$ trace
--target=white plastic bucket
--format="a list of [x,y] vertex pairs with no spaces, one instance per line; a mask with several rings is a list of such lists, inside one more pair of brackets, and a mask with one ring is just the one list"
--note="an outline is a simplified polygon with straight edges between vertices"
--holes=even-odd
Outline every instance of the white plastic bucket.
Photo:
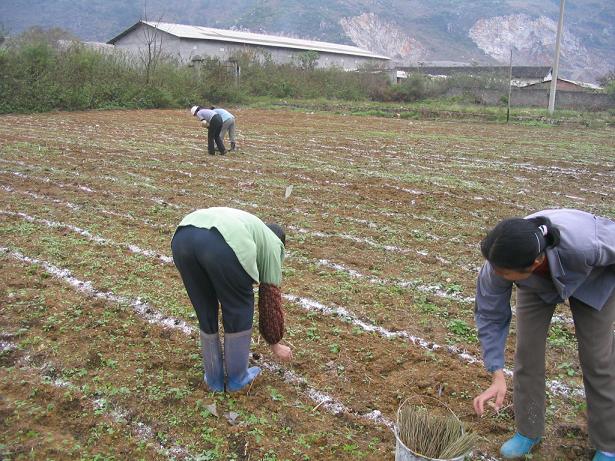
[[[414,452],[405,445],[400,438],[399,433],[399,428],[400,414],[404,406],[410,402],[411,398],[405,400],[398,409],[396,423],[394,429],[396,440],[396,450],[395,461],[462,461],[472,453],[470,452],[458,457],[448,459],[430,458]],[[421,400],[428,397],[438,403],[440,409],[448,413],[450,412],[454,417],[458,419],[457,417],[450,408],[437,399],[427,396],[417,397]]]
[[399,433],[397,425],[395,426],[396,450],[395,461],[463,461],[467,454],[462,456],[445,460],[438,459],[432,458],[428,458],[413,452],[403,443],[399,437]]

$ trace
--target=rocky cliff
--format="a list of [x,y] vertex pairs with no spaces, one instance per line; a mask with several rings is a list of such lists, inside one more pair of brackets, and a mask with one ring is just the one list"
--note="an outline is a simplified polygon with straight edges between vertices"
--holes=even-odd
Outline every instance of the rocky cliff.
[[[512,15],[478,19],[469,30],[468,35],[478,47],[487,55],[502,63],[508,63],[512,49],[514,63],[530,65],[551,65],[553,61],[557,28],[557,22],[545,16],[531,17],[525,14]],[[562,36],[560,60],[561,67],[567,71],[569,78],[593,78],[608,72],[609,63],[599,63],[591,54],[579,38],[566,27]]]
[[412,64],[425,59],[427,50],[420,42],[406,33],[398,26],[391,22],[387,22],[376,15],[372,13],[366,13],[353,17],[345,17],[340,19],[340,24],[347,36],[358,46],[389,57],[399,64]]
[[[464,27],[464,15],[458,14],[456,22],[449,17],[439,25],[439,30],[425,32],[420,21],[415,21],[405,28],[393,20],[388,21],[373,13],[365,13],[355,16],[341,18],[339,22],[344,32],[356,45],[390,57],[399,65],[412,65],[422,61],[452,61],[483,64],[508,64],[511,48],[513,52],[513,64],[518,65],[553,65],[557,25],[556,20],[543,15],[518,14],[475,18]],[[565,27],[563,35],[560,58],[560,76],[576,80],[593,82],[615,67],[615,47],[609,52],[602,48],[592,49],[586,45],[587,35],[577,33],[570,27]],[[601,32],[606,35],[612,32],[608,28]]]

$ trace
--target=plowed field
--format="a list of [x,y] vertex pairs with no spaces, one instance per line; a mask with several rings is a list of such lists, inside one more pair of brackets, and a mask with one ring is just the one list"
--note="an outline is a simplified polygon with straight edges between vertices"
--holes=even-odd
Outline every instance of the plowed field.
[[[499,445],[514,432],[512,406],[477,419],[472,410],[472,398],[489,384],[490,376],[483,370],[473,320],[474,283],[481,260],[477,242],[499,219],[554,207],[580,208],[615,219],[615,130],[454,122],[425,122],[287,111],[236,109],[239,151],[223,156],[207,156],[206,133],[186,111],[112,111],[0,117],[0,459],[118,459],[281,460],[394,459],[395,438],[391,430],[399,404],[409,398],[443,403],[483,437],[473,459],[497,459]],[[252,359],[265,369],[250,390],[230,395],[209,394],[203,384],[196,318],[170,256],[170,241],[176,225],[191,210],[213,206],[238,207],[287,227],[287,253],[283,284],[287,325],[286,341],[295,351],[292,365],[277,364],[255,331]],[[547,435],[533,459],[590,459],[592,450],[587,439],[582,380],[569,308],[559,307],[551,329],[547,360],[548,388]],[[508,350],[508,367],[512,367],[514,320]]]

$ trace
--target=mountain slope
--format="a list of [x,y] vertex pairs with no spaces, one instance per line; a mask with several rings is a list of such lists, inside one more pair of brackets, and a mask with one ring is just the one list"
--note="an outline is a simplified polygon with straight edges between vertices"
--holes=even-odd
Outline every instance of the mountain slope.
[[[484,64],[507,63],[511,47],[515,64],[550,65],[552,58],[560,1],[498,0],[340,0],[224,0],[178,0],[171,2],[160,0],[147,0],[147,19],[224,28],[234,28],[357,45],[390,56],[400,63],[411,64],[420,61],[449,60]],[[106,41],[143,17],[143,0],[15,0],[0,3],[0,24],[14,34],[34,25],[63,27],[85,40]],[[615,2],[599,0],[574,0],[566,3],[565,32],[562,53],[562,75],[568,78],[594,80],[615,67]]]

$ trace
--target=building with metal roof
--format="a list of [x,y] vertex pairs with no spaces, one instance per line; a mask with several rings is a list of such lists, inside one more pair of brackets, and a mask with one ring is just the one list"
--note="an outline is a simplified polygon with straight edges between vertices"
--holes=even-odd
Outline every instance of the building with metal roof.
[[151,51],[152,44],[163,54],[177,57],[181,62],[188,63],[201,60],[206,57],[217,58],[225,62],[240,52],[264,52],[271,56],[274,62],[282,64],[295,62],[306,52],[318,52],[316,67],[338,67],[348,70],[355,70],[363,65],[388,63],[389,58],[357,47],[332,43],[245,32],[179,24],[144,21],[140,21],[107,42],[117,48],[137,53],[146,53]]
[[512,76],[511,82],[513,86],[521,87],[527,85],[542,82],[548,77],[551,67],[547,66],[512,66],[512,69],[508,66],[475,66],[465,63],[448,62],[446,65],[439,65],[420,63],[422,65],[407,67],[397,67],[391,76],[398,84],[407,79],[410,74],[423,74],[430,77],[437,78],[446,78],[463,75],[477,77],[499,77],[503,79],[508,79],[510,73]]
[[[584,82],[575,81],[559,77],[557,79],[557,91],[595,91],[602,90],[603,88],[595,84]],[[523,88],[534,89],[550,89],[552,78],[551,72],[543,81],[524,85]]]

